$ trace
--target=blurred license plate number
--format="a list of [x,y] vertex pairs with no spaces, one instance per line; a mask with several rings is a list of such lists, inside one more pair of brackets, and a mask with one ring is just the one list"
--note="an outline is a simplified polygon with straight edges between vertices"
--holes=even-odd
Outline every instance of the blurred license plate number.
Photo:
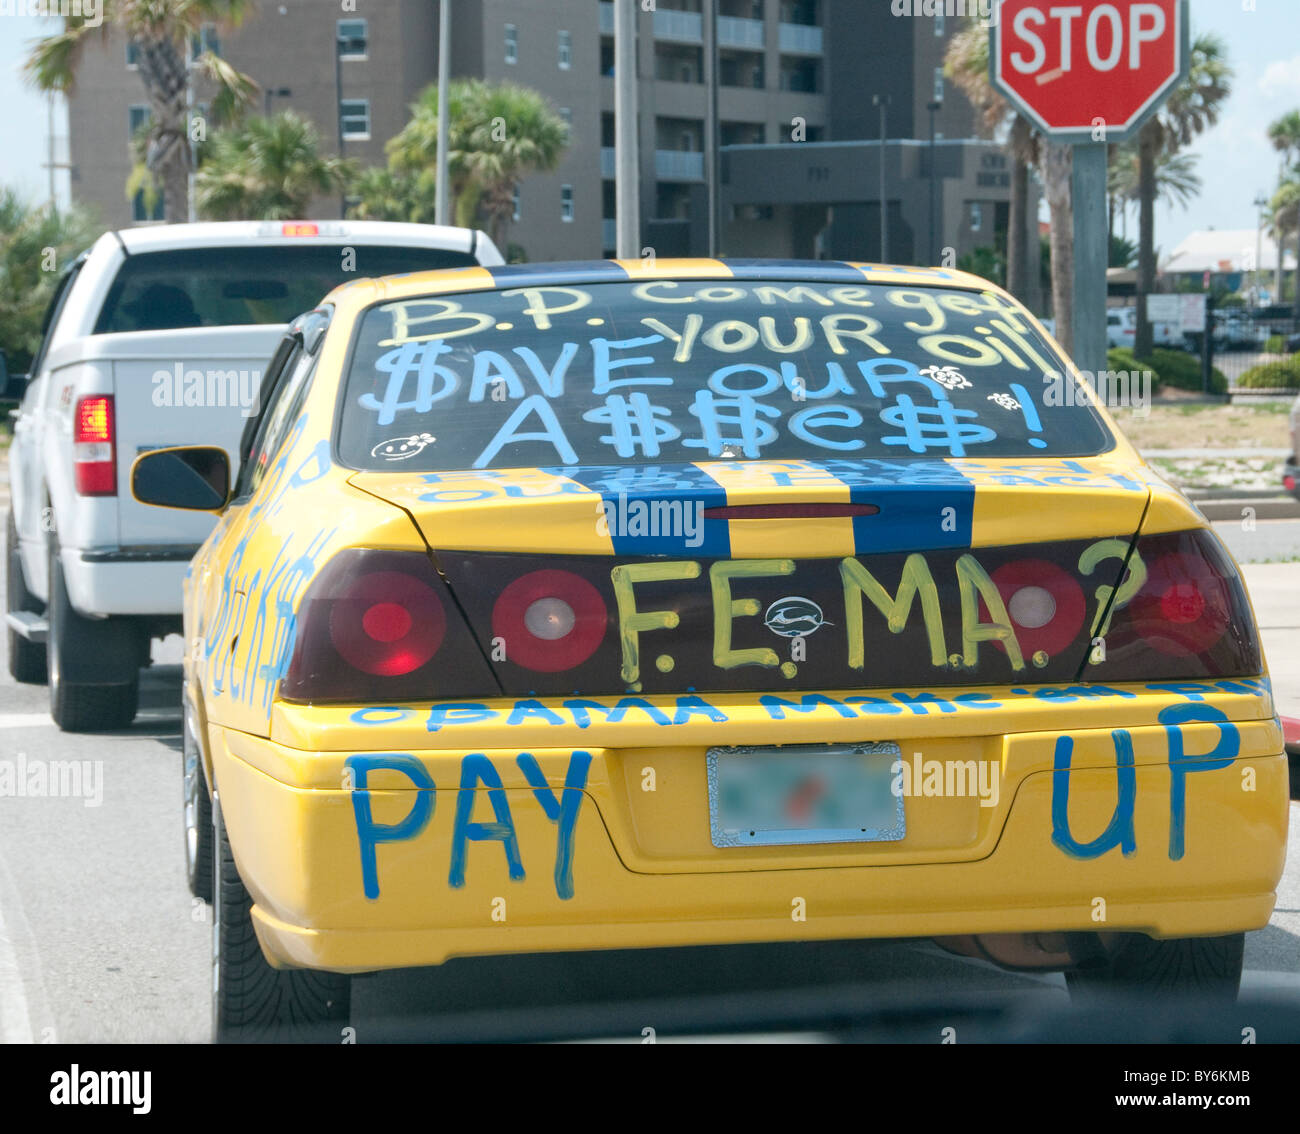
[[707,752],[712,843],[718,847],[897,841],[905,837],[903,797],[892,792],[893,766],[901,754],[898,745],[889,741],[855,745],[766,748],[714,748]]

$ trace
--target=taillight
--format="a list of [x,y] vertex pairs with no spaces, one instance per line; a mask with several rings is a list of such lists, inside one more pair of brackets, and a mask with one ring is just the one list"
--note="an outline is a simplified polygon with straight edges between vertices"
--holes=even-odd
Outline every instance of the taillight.
[[447,588],[427,555],[417,552],[346,549],[334,557],[313,581],[299,604],[293,650],[280,685],[280,696],[292,701],[380,702],[492,694],[498,690],[492,673],[459,614]]
[[1118,594],[1109,629],[1102,637],[1103,650],[1094,650],[1084,676],[1099,680],[1156,680],[1213,676],[1224,677],[1257,675],[1263,668],[1256,626],[1238,572],[1213,532],[1197,530],[1141,537],[1127,577]]
[[532,572],[517,579],[504,588],[492,610],[492,634],[503,643],[506,659],[536,672],[554,673],[573,668],[588,660],[601,644],[607,630],[608,614],[605,602],[596,587],[580,576],[568,571],[549,569]]
[[990,577],[1006,606],[1024,658],[1029,661],[1042,653],[1052,659],[1075,644],[1085,618],[1086,600],[1080,583],[1060,566],[1043,559],[1023,559],[1006,563],[994,570]]
[[74,407],[73,442],[74,481],[77,494],[89,496],[110,496],[116,494],[116,465],[114,399],[111,395],[93,395],[79,398]]

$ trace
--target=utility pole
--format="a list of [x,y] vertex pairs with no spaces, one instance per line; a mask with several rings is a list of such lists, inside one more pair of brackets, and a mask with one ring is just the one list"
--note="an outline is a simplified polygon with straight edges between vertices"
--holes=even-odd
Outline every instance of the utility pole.
[[879,191],[880,223],[880,263],[889,263],[888,214],[886,191],[886,148],[887,126],[886,109],[890,102],[890,95],[873,95],[872,103],[879,108],[880,114]]
[[448,225],[450,220],[449,153],[449,113],[451,0],[440,0],[439,25],[438,84],[438,133],[435,212],[435,222],[439,225]]
[[614,0],[615,60],[616,174],[617,256],[621,259],[637,259],[640,254],[640,218],[637,67],[636,0]]
[[937,199],[938,177],[936,162],[936,113],[942,109],[942,101],[936,100],[928,104],[930,131],[929,163],[930,187],[930,201],[928,263],[934,266],[938,261],[936,245],[938,203]]
[[709,187],[709,256],[715,258],[719,255],[721,242],[720,185],[720,146],[719,93],[718,0],[706,0],[708,7],[706,34],[709,54],[708,63],[708,106],[706,120],[706,130],[708,135]]
[[[345,158],[345,141],[342,108],[342,80],[341,66],[343,42],[336,25],[334,40],[334,60],[336,95],[335,101],[336,105],[338,153],[340,159]],[[342,194],[340,204],[340,219],[346,218],[346,194]]]
[[[1075,144],[1073,148],[1072,189],[1074,236],[1073,329],[1074,359],[1080,369],[1095,376],[1105,370],[1107,365],[1106,310],[1109,239],[1106,209],[1107,167],[1107,144],[1101,141]],[[1145,305],[1146,297],[1139,292],[1138,305]]]
[[1263,209],[1268,205],[1268,199],[1259,191],[1253,203],[1257,209],[1256,253],[1255,257],[1254,288],[1254,303],[1256,307],[1261,307],[1261,288],[1260,284],[1262,273],[1262,251]]

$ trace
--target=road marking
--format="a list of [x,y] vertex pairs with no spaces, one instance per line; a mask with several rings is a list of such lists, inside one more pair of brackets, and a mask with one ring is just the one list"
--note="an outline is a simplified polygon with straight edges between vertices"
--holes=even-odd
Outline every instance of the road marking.
[[20,729],[52,726],[53,722],[47,713],[7,713],[0,715],[0,729]]

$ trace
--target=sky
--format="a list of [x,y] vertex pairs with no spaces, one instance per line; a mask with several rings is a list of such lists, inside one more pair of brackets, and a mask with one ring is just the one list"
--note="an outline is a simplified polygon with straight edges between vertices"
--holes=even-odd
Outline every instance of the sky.
[[[1165,255],[1191,232],[1203,228],[1252,229],[1257,225],[1256,195],[1270,196],[1278,181],[1279,161],[1266,136],[1267,124],[1300,102],[1300,0],[1191,0],[1192,32],[1214,31],[1224,39],[1235,74],[1233,92],[1217,125],[1192,147],[1203,183],[1201,194],[1185,209],[1162,204],[1157,207],[1156,240]],[[0,128],[0,184],[14,185],[32,198],[43,200],[48,195],[46,170],[47,102],[24,84],[18,70],[28,42],[52,28],[55,23],[25,16],[0,15],[0,103],[5,109]],[[55,134],[66,135],[66,116],[61,113]],[[1136,238],[1136,215],[1129,214],[1129,238]],[[60,176],[58,194],[66,200],[66,176]]]

